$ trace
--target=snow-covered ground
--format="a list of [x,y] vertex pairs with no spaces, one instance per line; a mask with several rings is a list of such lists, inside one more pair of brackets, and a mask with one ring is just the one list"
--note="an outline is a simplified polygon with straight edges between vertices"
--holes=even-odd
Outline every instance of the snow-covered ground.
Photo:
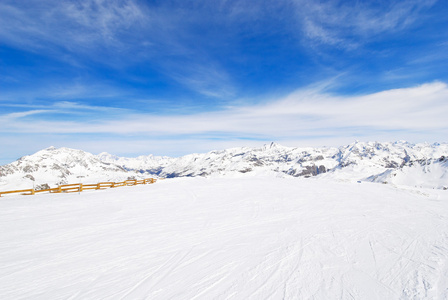
[[50,194],[31,196],[10,195],[0,199],[0,299],[448,299],[448,191],[427,189],[399,188],[383,184],[338,182],[323,179],[242,177],[238,178],[183,178],[163,180],[155,184],[70,194]]

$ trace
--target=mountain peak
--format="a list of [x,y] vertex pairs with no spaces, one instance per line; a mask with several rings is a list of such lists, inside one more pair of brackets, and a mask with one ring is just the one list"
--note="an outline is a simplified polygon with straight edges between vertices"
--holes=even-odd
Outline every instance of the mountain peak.
[[266,144],[262,147],[265,149],[272,149],[279,148],[280,146],[279,144],[275,142],[271,142],[270,144]]
[[[161,157],[150,155],[133,158],[120,157],[103,152],[97,155],[75,149],[50,147],[0,168],[0,177],[8,176],[12,182],[24,176],[36,178],[34,183],[41,181],[48,184],[64,181],[75,181],[80,175],[91,178],[96,176],[107,178],[128,176],[127,172],[144,176],[149,174],[166,177],[225,176],[247,176],[249,172],[254,176],[265,174],[276,174],[276,176],[316,176],[339,179],[362,180],[394,183],[405,175],[412,177],[414,173],[427,174],[415,177],[426,179],[425,186],[438,187],[448,187],[446,183],[446,163],[439,163],[440,158],[448,156],[448,144],[411,144],[399,141],[394,143],[366,142],[356,141],[347,146],[324,148],[297,148],[281,146],[275,142],[267,143],[261,147],[250,148],[244,147],[199,154],[192,154],[176,158]],[[394,177],[390,170],[404,173]],[[413,186],[424,184],[417,183]]]

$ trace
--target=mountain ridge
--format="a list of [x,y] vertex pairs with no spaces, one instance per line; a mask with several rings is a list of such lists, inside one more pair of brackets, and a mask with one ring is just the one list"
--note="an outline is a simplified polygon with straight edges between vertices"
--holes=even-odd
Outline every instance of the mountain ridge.
[[215,150],[205,153],[195,153],[175,158],[165,156],[143,155],[133,158],[121,157],[104,152],[96,155],[77,149],[48,147],[29,156],[25,156],[8,165],[0,166],[0,188],[14,185],[12,181],[21,182],[21,186],[27,185],[58,184],[82,180],[119,180],[152,176],[169,178],[176,177],[270,176],[285,177],[320,177],[338,180],[363,181],[410,185],[432,188],[448,188],[448,143],[427,143],[413,144],[405,141],[387,142],[362,142],[356,141],[348,145],[337,147],[287,147],[273,142],[259,147],[238,147],[221,150]]

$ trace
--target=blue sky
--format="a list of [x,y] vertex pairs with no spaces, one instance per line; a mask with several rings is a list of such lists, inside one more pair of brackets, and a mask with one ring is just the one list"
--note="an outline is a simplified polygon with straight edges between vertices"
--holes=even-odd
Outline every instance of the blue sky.
[[88,1],[39,0],[21,1],[1,0],[0,8],[0,165],[49,146],[78,148],[95,153],[104,151],[123,156],[150,154],[174,156],[238,146],[256,146],[272,141],[288,146],[331,146],[347,144],[355,140],[374,141],[447,142],[448,124],[448,1],[308,1],[302,0],[250,1],[211,0],[205,1],[113,1],[92,0]]

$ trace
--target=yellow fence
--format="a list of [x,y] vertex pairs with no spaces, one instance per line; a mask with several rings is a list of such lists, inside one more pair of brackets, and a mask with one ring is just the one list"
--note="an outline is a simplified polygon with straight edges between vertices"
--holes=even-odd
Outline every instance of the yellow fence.
[[156,179],[150,178],[149,179],[135,180],[126,180],[122,182],[102,182],[95,184],[81,184],[83,183],[61,185],[55,188],[45,189],[39,190],[29,189],[19,190],[0,192],[0,198],[4,194],[21,193],[24,195],[34,195],[37,193],[47,192],[52,193],[62,193],[79,192],[87,190],[98,190],[108,188],[113,188],[126,186],[130,186],[142,184],[151,184],[156,182]]

